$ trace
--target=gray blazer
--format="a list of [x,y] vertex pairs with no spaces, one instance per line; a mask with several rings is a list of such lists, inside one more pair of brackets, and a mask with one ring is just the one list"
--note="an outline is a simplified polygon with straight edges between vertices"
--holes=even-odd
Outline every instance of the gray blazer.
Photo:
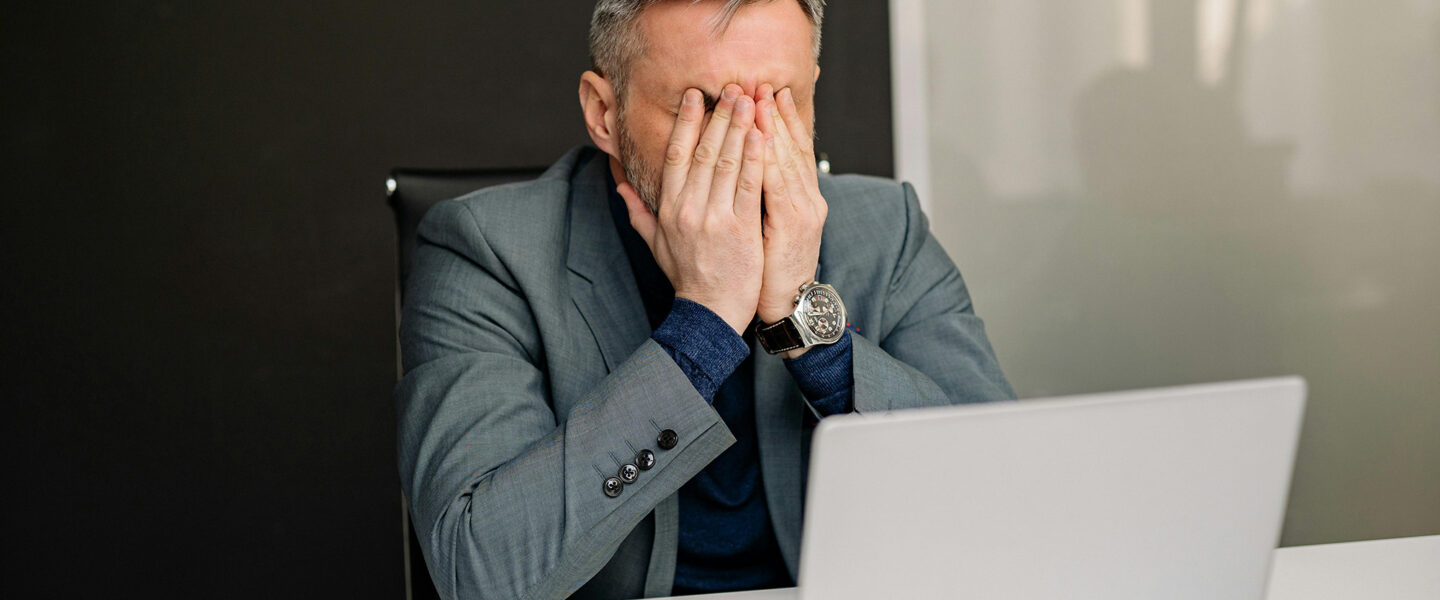
[[[733,435],[667,354],[653,340],[638,289],[608,209],[604,153],[577,147],[535,181],[485,189],[435,206],[422,222],[400,330],[404,374],[396,390],[400,476],[431,576],[445,598],[626,598],[669,595],[676,562],[679,488],[735,441]],[[837,287],[860,334],[853,338],[854,404],[860,412],[1013,398],[959,272],[933,237],[910,185],[864,176],[821,176],[820,188],[829,206],[818,279]],[[793,577],[797,572],[810,429],[801,424],[806,402],[780,359],[755,347],[754,400],[764,490],[778,545]],[[655,451],[659,463],[613,499],[604,493],[601,482],[646,447]],[[663,429],[678,433],[678,445],[663,451],[656,438]]]

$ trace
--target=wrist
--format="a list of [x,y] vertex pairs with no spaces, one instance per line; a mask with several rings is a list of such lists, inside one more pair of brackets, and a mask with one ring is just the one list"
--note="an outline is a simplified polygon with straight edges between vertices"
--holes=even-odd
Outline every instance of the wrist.
[[787,351],[780,353],[780,356],[784,359],[789,360],[798,358],[810,350],[814,346],[809,346]]
[[794,304],[787,299],[787,304],[782,307],[761,307],[757,308],[756,315],[764,325],[768,325],[779,321],[791,315],[794,310]]
[[800,290],[808,281],[783,289],[771,299],[762,299],[756,307],[756,316],[765,324],[773,324],[792,315],[797,308],[797,296]]
[[720,385],[732,375],[735,369],[750,353],[749,344],[739,335],[729,332],[729,326],[717,314],[700,304],[678,297],[665,320],[656,328],[651,337],[672,357],[694,386],[696,390],[707,402],[712,401]]
[[793,299],[787,313],[780,313],[778,309],[768,308],[756,315],[762,321],[756,333],[759,342],[770,354],[781,354],[785,358],[797,358],[805,353],[805,349],[812,346],[833,344],[843,337],[846,320],[844,305],[833,286],[812,281],[801,286]]
[[722,303],[695,297],[687,294],[677,293],[676,300],[683,299],[701,306],[713,313],[723,321],[738,335],[743,335],[755,316],[753,310],[748,314],[742,315],[746,310],[727,307]]
[[792,315],[796,309],[801,289],[813,281],[809,278],[802,278],[789,285],[765,289],[756,308],[756,315],[765,325],[772,324]]

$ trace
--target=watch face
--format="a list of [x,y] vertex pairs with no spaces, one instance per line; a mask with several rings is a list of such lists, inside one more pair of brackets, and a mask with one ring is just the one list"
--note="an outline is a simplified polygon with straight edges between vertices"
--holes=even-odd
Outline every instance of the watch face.
[[815,287],[806,291],[801,300],[803,323],[812,333],[826,341],[838,340],[842,334],[845,325],[842,305],[838,296],[833,290],[826,287]]

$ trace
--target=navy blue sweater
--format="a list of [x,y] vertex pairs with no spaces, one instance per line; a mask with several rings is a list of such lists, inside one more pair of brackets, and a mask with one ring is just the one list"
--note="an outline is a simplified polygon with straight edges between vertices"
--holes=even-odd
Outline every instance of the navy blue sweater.
[[[750,330],[742,339],[717,315],[698,303],[674,298],[673,288],[640,235],[631,227],[623,199],[616,193],[613,179],[609,181],[611,213],[636,280],[653,332],[652,337],[676,362],[702,396],[712,404],[738,441],[680,489],[678,552],[673,595],[793,586],[780,553],[767,510],[760,469],[753,399],[753,362],[750,358]],[[803,392],[822,416],[850,411],[853,404],[852,335],[848,330],[839,343],[813,348],[797,359],[784,361]]]

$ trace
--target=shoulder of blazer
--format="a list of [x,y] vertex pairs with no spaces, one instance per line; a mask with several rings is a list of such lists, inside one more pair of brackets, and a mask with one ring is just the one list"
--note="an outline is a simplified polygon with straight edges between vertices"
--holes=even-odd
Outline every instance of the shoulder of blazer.
[[911,233],[910,228],[924,225],[917,201],[908,185],[894,180],[864,175],[840,175],[836,176],[820,176],[819,185],[828,207],[824,236],[825,246],[839,245],[847,252],[825,252],[831,261],[859,258],[856,253],[848,251],[860,248],[867,250],[859,255],[888,256],[892,262]]
[[588,148],[573,148],[536,179],[484,188],[454,199],[441,202],[432,207],[420,224],[419,235],[422,240],[452,247],[463,252],[478,244],[503,258],[510,255],[522,254],[538,259],[549,254],[558,258],[564,255],[555,251],[565,248],[569,208],[570,180],[577,165],[583,163]]
[[896,229],[904,230],[907,218],[914,218],[908,213],[918,207],[907,207],[908,199],[913,197],[913,192],[907,192],[908,185],[890,179],[861,175],[840,175],[836,176],[822,176],[819,180],[821,192],[826,200],[828,208],[826,234],[833,230],[848,233],[862,231],[882,232],[886,235],[893,235]]

